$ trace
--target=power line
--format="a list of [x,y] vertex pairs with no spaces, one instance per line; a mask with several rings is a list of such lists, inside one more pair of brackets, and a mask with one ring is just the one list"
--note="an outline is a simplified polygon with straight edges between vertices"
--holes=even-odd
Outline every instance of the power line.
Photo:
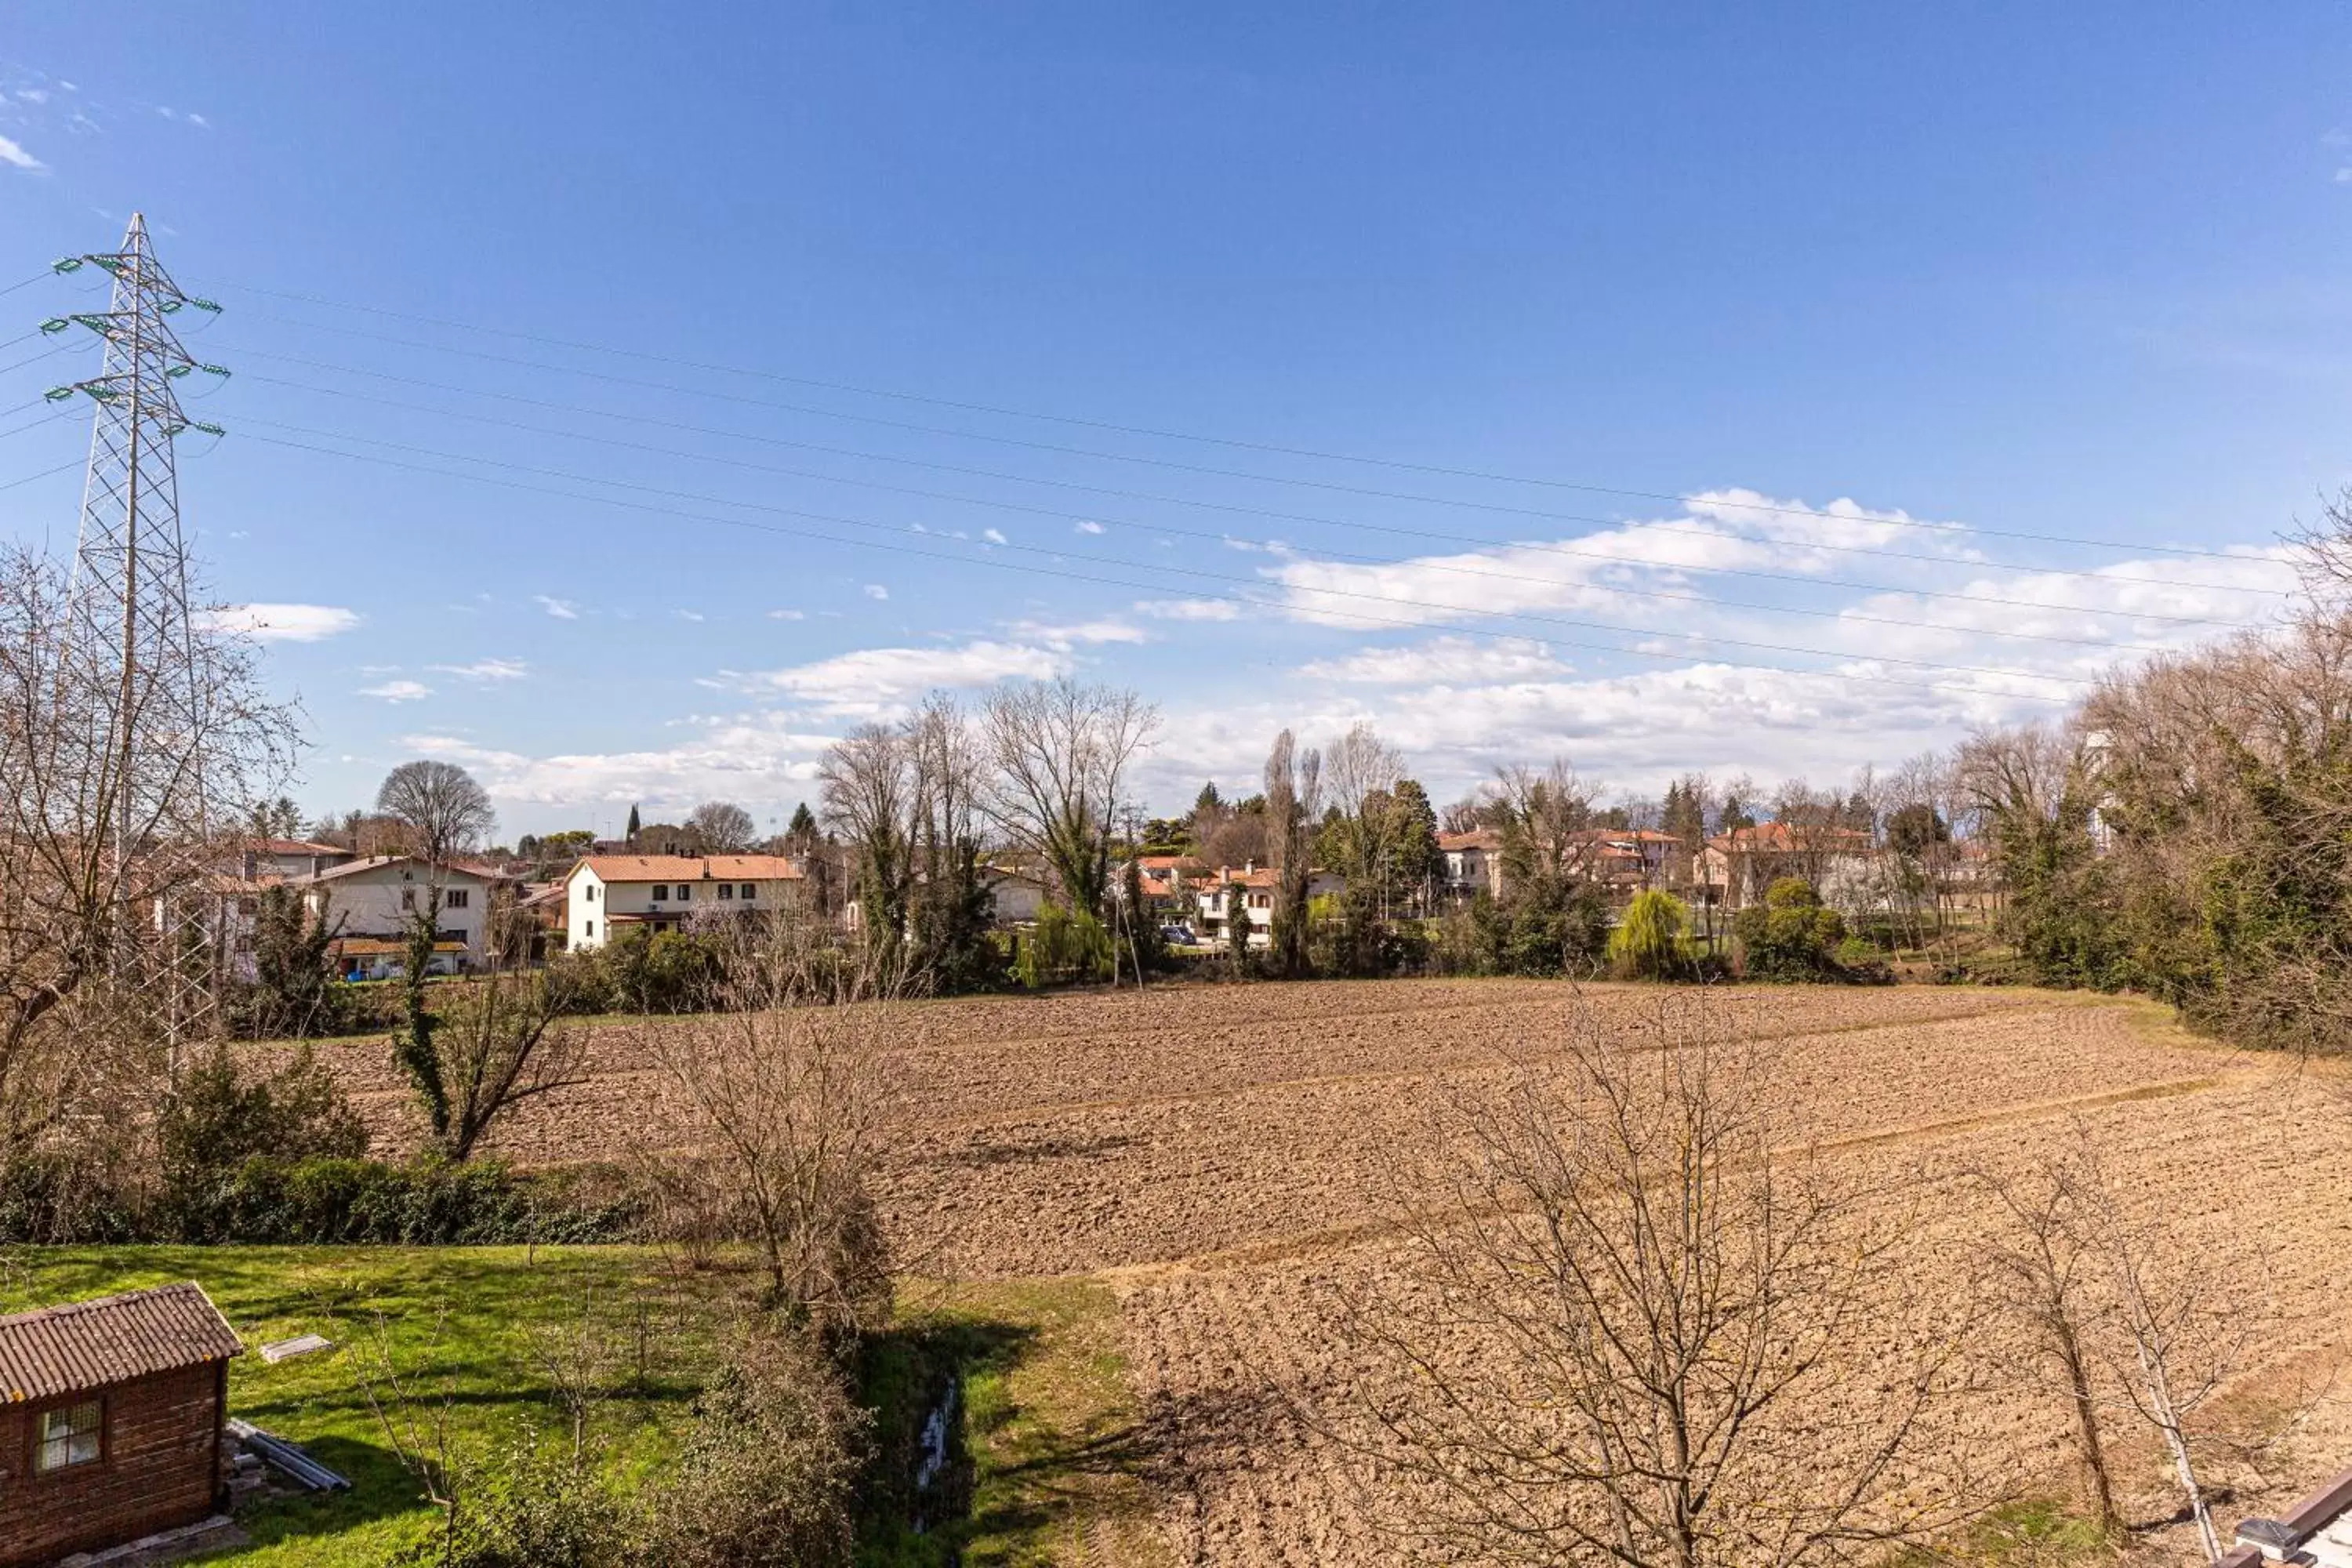
[[[311,295],[243,286],[244,292],[481,334],[696,370],[1006,417],[1028,419],[1126,435],[1486,482],[1515,484],[1636,500],[1706,504],[1697,494],[1615,487],[1301,447],[1034,411],[702,361],[336,301]],[[1895,525],[2128,552],[2141,550],[2234,560],[2248,559],[2227,552],[2056,536],[1946,522],[1878,518],[1869,520]],[[393,337],[257,311],[265,319],[435,352],[453,353],[569,374],[598,374]],[[1809,508],[1740,503],[1747,510],[1843,521],[1858,521],[1846,514]],[[1153,462],[1157,459],[1049,446],[1049,450],[1123,461]],[[1278,483],[1308,485],[1316,482],[1205,468],[1201,471]],[[905,425],[908,428],[983,440],[1012,440],[976,433]],[[818,408],[799,411],[842,418],[861,418]]]
[[[1202,475],[1331,491],[1365,498],[1444,506],[1555,521],[1591,521],[1596,520],[1543,510],[1267,474],[929,425],[736,395],[499,354],[481,350],[403,339],[329,323],[310,322],[257,312],[263,319],[392,345],[684,395],[739,403],[918,433],[993,443],[1099,460],[1131,463]],[[2222,551],[2097,540],[1877,515],[1861,517],[1813,509],[1715,500],[1705,497],[1615,489],[1549,480],[1525,480],[1560,489],[1693,505],[1711,505],[1822,520],[2108,550],[2124,553],[2145,552],[2242,562],[2254,558]],[[1509,478],[1462,470],[1459,478],[1504,479]],[[1297,455],[1346,461],[1357,459],[1301,450]],[[245,356],[287,358],[245,348]],[[743,371],[736,373],[758,377],[768,373]]]
[[[679,500],[806,519],[895,534],[903,531],[898,526],[856,518],[708,495],[434,449],[343,432],[325,431],[272,421],[247,419],[242,424],[291,431],[325,439],[346,441],[450,461],[472,464]],[[1477,607],[1339,589],[1284,584],[1288,591],[1434,611],[1450,616],[1475,616],[1645,637],[1672,637],[1684,641],[1831,658],[1850,658],[1855,656],[1842,651],[1645,626],[1631,626],[1517,612],[1489,612]],[[2077,686],[2087,684],[2082,680],[2029,671],[1878,655],[1875,661],[1921,668]],[[1163,575],[1171,574],[1258,587],[1260,581],[1161,563],[1141,568]],[[1007,543],[990,548],[1061,558],[1063,552]],[[446,477],[478,479],[482,477],[429,469]],[[860,546],[867,542],[833,538],[834,542]],[[311,447],[342,457],[366,456]],[[1638,654],[1640,650],[1612,647],[1606,651]],[[1839,679],[1870,679],[1874,678],[1838,674]],[[971,558],[961,556],[937,556],[961,562]],[[1146,591],[1159,589],[1162,584],[1151,584]],[[1401,625],[1424,625],[1419,621],[1405,621]],[[934,555],[938,552],[915,551],[910,552]],[[1641,657],[1675,658],[1671,654]]]
[[[267,436],[248,435],[247,439],[278,447],[420,473],[726,527],[999,570],[1125,588],[1148,594],[1164,585],[991,559],[990,555],[961,555],[723,517],[606,496],[587,495],[488,476],[454,472],[366,453],[356,453]],[[1951,696],[2025,700],[2063,706],[2072,700],[2031,692],[1956,688],[1843,671],[1810,669],[1760,663],[1728,667],[1737,669],[1759,669],[1834,681],[1851,681]],[[1654,650],[1546,637],[1543,644],[1671,662],[1683,656]],[[1326,612],[1364,625],[1425,630],[1426,620],[1388,617],[1350,610]],[[1202,591],[1192,597],[1263,610],[1286,608],[1280,601]],[[1521,643],[1537,639],[1471,626],[1453,628],[1461,635]],[[2020,672],[2022,679],[2074,686],[2081,682]],[[857,526],[881,529],[884,525],[860,522]],[[1822,657],[1844,658],[1849,656],[1823,652]]]
[[[1552,586],[1769,614],[1791,615],[2130,652],[2167,652],[2152,645],[1998,628],[1962,626],[1843,610],[1714,599],[1706,595],[1590,581],[1549,578],[1432,562],[1412,562],[1327,549],[1318,552],[1325,557],[1378,566],[1420,565],[1424,570],[1508,582],[1532,582]],[[725,457],[717,457],[483,415],[434,407],[269,377],[252,377],[255,381],[313,394],[339,396],[451,419],[583,441],[701,463],[718,463],[759,472],[877,489],[956,504],[996,508],[1070,521],[1096,521],[1098,516],[835,476]],[[1213,542],[1229,542],[1231,537],[1170,525],[1100,517],[1105,523]],[[2204,625],[2238,625],[2200,621]]]
[[[488,392],[364,368],[247,349],[242,355],[446,393],[755,443],[891,464],[1265,519],[1492,548],[1526,549],[1634,566],[1717,573],[1815,585],[1853,587],[1874,592],[1918,593],[1927,596],[2015,607],[2067,610],[2074,606],[1773,573],[1724,566],[1664,563],[1546,542],[1506,542],[1439,531],[1297,513],[1013,473],[619,413],[512,394]],[[1804,548],[1954,566],[2168,588],[2203,586],[2222,592],[2288,597],[2287,590],[2190,583],[2109,572],[1982,562],[1957,562],[1950,556],[1809,542]],[[253,380],[305,391],[459,417],[467,416],[280,378],[249,377]],[[1642,528],[1721,543],[1729,534],[1652,521]],[[2249,630],[2246,623],[2152,614],[2140,618]],[[1622,523],[1607,518],[1551,513],[1549,520],[1614,527]],[[722,394],[703,395],[761,407],[793,407]],[[867,488],[894,489],[876,482],[824,476],[808,476]],[[1069,515],[999,501],[974,502],[1055,516]]]
[[78,458],[58,466],[0,484],[0,490],[10,489],[70,471],[80,469],[85,466],[83,459]]
[[5,297],[56,276],[55,268],[45,268],[40,272],[16,283],[0,288],[0,297]]

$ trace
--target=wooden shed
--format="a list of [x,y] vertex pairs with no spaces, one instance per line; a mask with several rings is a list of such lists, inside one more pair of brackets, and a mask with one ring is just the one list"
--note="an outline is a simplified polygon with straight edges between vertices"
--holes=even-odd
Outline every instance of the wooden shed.
[[197,1284],[184,1282],[0,1318],[0,1568],[23,1568],[79,1551],[99,1549],[202,1520],[215,1510],[223,1492],[221,1442],[226,1403],[226,1363],[243,1350],[235,1332]]

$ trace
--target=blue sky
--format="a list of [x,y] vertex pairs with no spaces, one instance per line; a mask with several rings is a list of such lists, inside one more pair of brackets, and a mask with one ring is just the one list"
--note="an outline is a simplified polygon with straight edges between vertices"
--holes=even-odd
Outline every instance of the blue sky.
[[[2336,6],[1727,7],[1639,16],[1601,6],[1130,7],[572,6],[557,24],[501,6],[271,7],[131,7],[131,21],[16,6],[0,36],[0,288],[116,238],[143,208],[167,266],[227,311],[190,345],[237,372],[197,410],[232,433],[183,443],[184,507],[223,602],[262,606],[270,679],[307,709],[306,807],[362,805],[392,763],[444,754],[482,774],[510,833],[669,814],[714,794],[788,814],[827,738],[925,689],[1065,671],[1141,687],[1165,711],[1145,804],[1179,808],[1206,775],[1245,781],[1283,722],[1317,740],[1370,718],[1445,798],[1504,762],[1566,755],[1613,789],[1650,791],[1689,766],[1831,780],[2053,705],[2105,665],[2277,613],[2276,540],[2352,468],[2352,18]],[[70,543],[76,478],[86,426],[1,417],[0,530]],[[87,350],[18,366],[39,341],[0,349],[2,410],[94,367]],[[95,296],[62,278],[0,297],[0,342]],[[1904,526],[1922,519],[2101,545]]]

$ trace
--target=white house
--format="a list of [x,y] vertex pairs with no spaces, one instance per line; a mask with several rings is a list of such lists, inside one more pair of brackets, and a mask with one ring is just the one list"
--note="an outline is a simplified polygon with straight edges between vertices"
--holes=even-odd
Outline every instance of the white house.
[[581,859],[566,879],[566,926],[569,950],[578,952],[600,946],[632,926],[653,931],[678,927],[693,920],[788,909],[797,898],[805,873],[787,857],[761,855],[675,856],[593,855]]
[[1438,834],[1438,844],[1445,863],[1447,889],[1465,896],[1482,890],[1499,896],[1501,877],[1501,835],[1489,827]]
[[989,866],[982,868],[982,878],[989,891],[992,922],[1000,927],[1033,923],[1050,893],[1045,878],[1015,867]]
[[285,883],[301,897],[307,912],[314,918],[323,914],[337,936],[331,952],[344,978],[385,978],[398,972],[406,927],[438,885],[438,942],[432,973],[450,973],[479,967],[486,957],[492,891],[503,879],[486,867],[452,863],[436,868],[421,858],[406,856],[379,856],[355,859]]
[[[1239,885],[1243,910],[1249,923],[1248,945],[1255,949],[1271,946],[1274,908],[1280,883],[1280,872],[1251,864],[1237,872],[1226,868],[1201,879],[1195,895],[1202,942],[1218,946],[1229,942],[1228,884]],[[1308,873],[1307,893],[1310,900],[1344,893],[1346,879],[1337,872],[1316,868]]]

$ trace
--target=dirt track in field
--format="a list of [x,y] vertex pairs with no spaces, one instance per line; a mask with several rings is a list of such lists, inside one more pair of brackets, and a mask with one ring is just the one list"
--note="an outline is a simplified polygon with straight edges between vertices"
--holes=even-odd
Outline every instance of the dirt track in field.
[[[1254,1567],[1393,1562],[1341,1495],[1335,1451],[1285,1413],[1331,1394],[1335,1294],[1396,1266],[1398,1184],[1434,1146],[1440,1102],[1504,1081],[1509,1055],[1558,1037],[1582,1008],[1604,1028],[1638,1030],[1662,997],[1656,989],[1487,982],[1189,988],[1135,994],[919,1004],[892,1017],[887,1037],[906,1135],[881,1196],[902,1235],[922,1238],[941,1269],[970,1278],[1100,1274],[1119,1292],[1130,1380],[1146,1409],[1162,1531],[1176,1563]],[[1768,1059],[1786,1140],[1820,1149],[1839,1173],[1903,1209],[1906,1303],[1970,1320],[1971,1352],[2011,1380],[1948,1417],[1950,1440],[1990,1452],[2009,1475],[2045,1479],[2064,1472],[2064,1408],[2013,1374],[2032,1355],[2014,1330],[1978,1320],[1967,1290],[1991,1215],[1965,1171],[2021,1166],[2080,1121],[2096,1130],[2116,1185],[2191,1235],[2263,1237],[2274,1305],[2230,1396],[2251,1407],[2352,1343],[2352,1104],[2330,1081],[2186,1039],[2138,1009],[2043,993],[1906,988],[1731,990],[1706,996],[1707,1026],[1757,1043]],[[605,1031],[590,1081],[539,1103],[498,1138],[500,1150],[526,1162],[611,1156],[688,1132],[649,1124],[653,1079],[632,1036]],[[2296,1443],[2272,1455],[2225,1516],[2279,1500],[2352,1458],[2352,1404],[2322,1402]],[[326,1048],[388,1146],[414,1136],[404,1097],[379,1043]],[[2166,1508],[2153,1453],[2125,1442],[2128,1506],[2152,1517]],[[2137,1551],[2167,1561],[2187,1543],[2158,1531]]]

